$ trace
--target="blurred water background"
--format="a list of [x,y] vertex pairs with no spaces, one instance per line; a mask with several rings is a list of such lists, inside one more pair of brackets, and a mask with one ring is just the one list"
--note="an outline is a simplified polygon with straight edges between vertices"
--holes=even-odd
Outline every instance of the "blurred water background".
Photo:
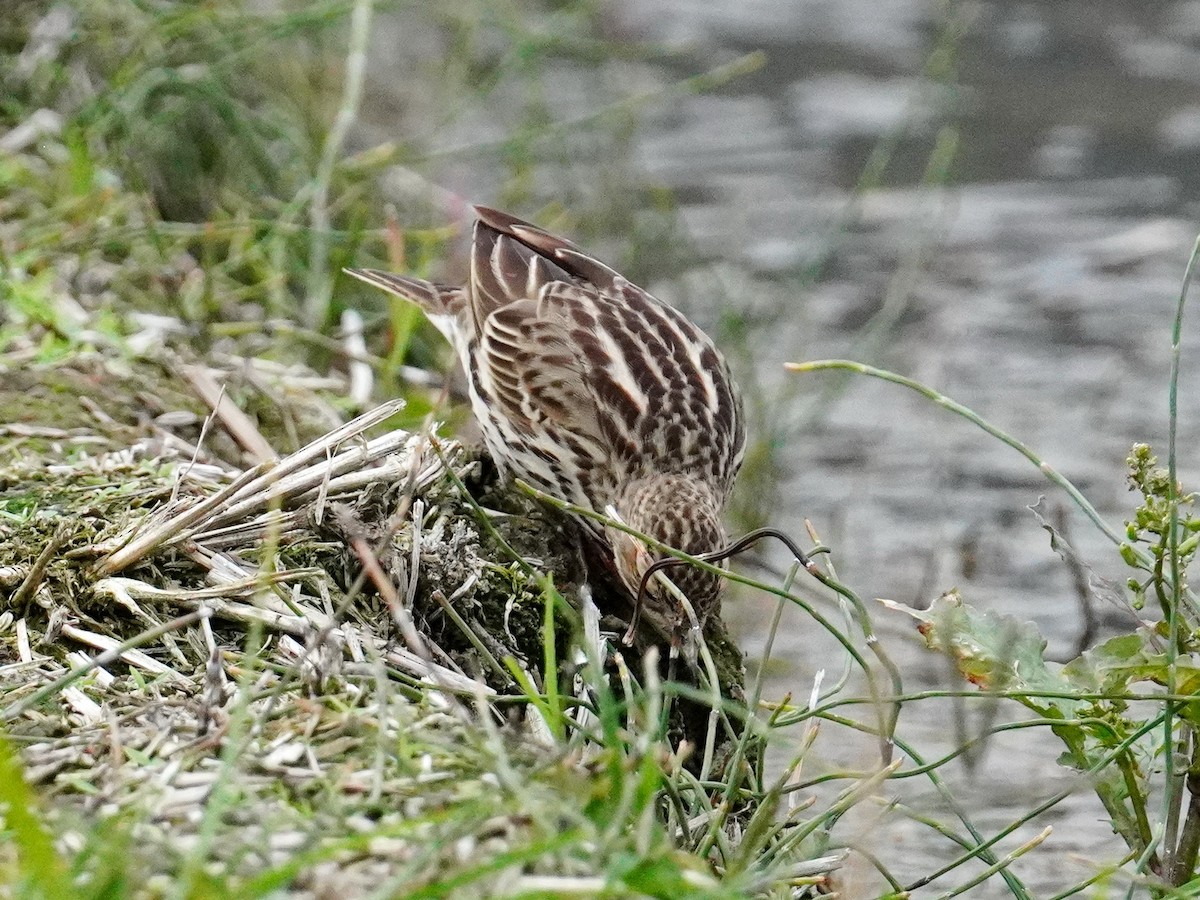
[[[410,74],[448,64],[445,33],[402,13],[381,14],[375,24],[359,145],[417,137],[429,150],[418,176],[398,168],[392,191],[433,199],[431,225],[462,213],[466,200],[513,206],[519,212],[576,207],[596,231],[573,236],[718,334],[743,371],[759,453],[738,498],[742,524],[765,521],[801,537],[808,518],[832,551],[840,578],[863,594],[921,606],[953,586],[972,604],[1035,621],[1058,659],[1071,657],[1084,629],[1076,574],[1059,558],[1029,507],[1045,495],[1048,510],[1064,512],[1067,537],[1099,575],[1122,582],[1126,575],[1114,548],[1032,464],[979,429],[898,386],[860,377],[784,373],[784,361],[847,357],[893,369],[936,387],[1028,444],[1078,486],[1118,529],[1137,501],[1124,482],[1130,444],[1145,440],[1165,455],[1170,324],[1200,211],[1200,1],[1145,3],[1129,0],[946,3],[915,0],[749,0],[738,4],[645,0],[603,4],[597,13],[604,52],[564,13],[547,12],[544,41],[562,40],[565,51],[527,78],[520,46],[496,45],[487,101],[447,109],[442,98],[406,94]],[[944,775],[986,834],[1075,782],[1056,765],[1057,743],[1041,730],[998,737]],[[1081,789],[1001,842],[1008,850],[1050,824],[1056,833],[1013,867],[1039,896],[1063,889],[1122,853],[1088,789]],[[844,664],[834,646],[799,610],[788,610],[769,665],[766,696],[806,697],[818,669],[834,681]],[[902,877],[928,872],[957,853],[945,838],[882,807],[844,827]],[[906,705],[899,733],[933,758],[999,721],[1028,717],[1015,706],[927,701]],[[911,690],[962,686],[942,660],[923,650],[909,620],[879,608],[875,619]],[[1195,487],[1200,419],[1195,328],[1185,331],[1179,423],[1181,477]],[[763,657],[771,600],[738,592],[725,609],[756,669]],[[871,766],[874,741],[823,734],[817,748],[828,765]],[[948,817],[927,782],[913,779],[887,785],[906,804]],[[1097,601],[1098,637],[1130,622],[1128,611]],[[869,869],[856,862],[845,896],[874,895]],[[1004,896],[985,884],[969,896]]]

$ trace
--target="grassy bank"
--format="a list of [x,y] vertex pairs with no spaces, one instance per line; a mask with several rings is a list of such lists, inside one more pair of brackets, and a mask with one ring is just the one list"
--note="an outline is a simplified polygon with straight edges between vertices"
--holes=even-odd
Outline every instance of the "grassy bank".
[[[557,117],[543,89],[563,64],[666,56],[666,51],[608,37],[601,9],[583,2],[524,8],[468,1],[437,7],[326,2],[250,12],[239,4],[26,3],[0,40],[0,797],[0,885],[21,897],[816,896],[961,896],[985,886],[1029,898],[1011,864],[1046,840],[1041,819],[1067,792],[990,831],[955,796],[946,773],[996,732],[1045,727],[1061,740],[1075,790],[1091,790],[1129,852],[1125,860],[1099,860],[1056,896],[1188,895],[1200,847],[1195,696],[1200,615],[1185,578],[1200,529],[1165,449],[1165,471],[1141,445],[1130,454],[1130,480],[1140,497],[1123,532],[1094,519],[1132,570],[1128,586],[1100,584],[1047,521],[1056,548],[1096,593],[1134,613],[1135,627],[1060,667],[1044,660],[1044,641],[1028,624],[974,611],[955,591],[911,615],[928,644],[971,684],[960,691],[907,691],[864,601],[838,581],[831,552],[811,533],[816,578],[797,566],[775,579],[733,575],[745,593],[774,599],[773,642],[783,608],[796,605],[841,648],[817,681],[784,698],[763,696],[771,643],[747,679],[737,645],[715,621],[696,660],[667,660],[653,644],[621,645],[623,599],[586,579],[553,506],[496,483],[488,462],[453,437],[467,422],[443,343],[412,307],[370,293],[339,273],[352,262],[423,272],[439,260],[454,268],[456,195],[441,186],[464,167],[502,203],[583,239],[622,235],[621,271],[684,270],[691,261],[673,228],[672,198],[640,180],[627,152],[641,101],[621,99],[586,119]],[[414,48],[413,81],[396,87],[389,142],[374,142],[361,114],[372,39],[386,12]],[[949,696],[1004,705],[973,740],[936,759],[905,740],[904,722]],[[1088,500],[1028,447],[932,389],[887,371],[837,360],[796,366],[885,379],[968,419],[1027,459],[1087,514]],[[919,878],[895,876],[882,854],[900,818],[949,847],[948,863],[916,861]],[[746,520],[770,520],[772,453],[762,437],[739,504]],[[754,67],[754,56],[681,78],[669,91],[710,90]],[[815,750],[819,738],[868,746],[860,767],[831,765]],[[452,148],[427,146],[433,119],[470,137]],[[937,800],[936,810],[909,808],[899,797],[916,780]],[[756,391],[750,405],[768,420],[772,401]],[[930,171],[944,171],[945,140],[931,154]]]

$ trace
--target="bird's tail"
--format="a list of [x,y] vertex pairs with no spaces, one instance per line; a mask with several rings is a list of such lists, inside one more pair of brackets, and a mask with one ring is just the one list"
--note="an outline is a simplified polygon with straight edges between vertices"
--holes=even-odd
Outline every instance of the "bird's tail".
[[345,273],[394,295],[414,302],[429,316],[457,318],[466,302],[462,289],[440,285],[422,279],[371,269],[346,268]]

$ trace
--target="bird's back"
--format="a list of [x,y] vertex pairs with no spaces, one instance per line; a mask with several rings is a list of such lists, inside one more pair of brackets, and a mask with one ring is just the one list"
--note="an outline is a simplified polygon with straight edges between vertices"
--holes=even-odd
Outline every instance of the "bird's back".
[[469,375],[473,406],[490,451],[504,470],[556,495],[599,511],[615,499],[623,484],[653,474],[685,475],[703,481],[723,504],[741,460],[745,441],[740,403],[727,364],[710,339],[682,315],[567,241],[500,211],[477,206],[468,283],[460,289],[373,271],[354,272],[361,278],[417,302],[457,345]]

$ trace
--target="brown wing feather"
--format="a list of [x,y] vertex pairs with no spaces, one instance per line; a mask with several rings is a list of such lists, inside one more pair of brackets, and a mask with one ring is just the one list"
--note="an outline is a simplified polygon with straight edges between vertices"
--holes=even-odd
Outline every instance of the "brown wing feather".
[[514,404],[523,397],[526,407],[522,418],[534,424],[552,419],[562,404],[579,421],[564,421],[562,426],[608,448],[608,468],[632,478],[643,468],[708,474],[720,490],[727,490],[739,465],[744,439],[740,408],[732,391],[729,370],[710,340],[683,316],[569,242],[505,213],[479,206],[473,251],[471,299],[482,336],[491,317],[503,314],[504,337],[492,362],[484,351],[477,358],[495,367],[496,384],[502,385],[507,416],[522,411]]
[[477,206],[468,286],[460,290],[375,270],[347,270],[358,278],[415,301],[431,315],[456,322],[461,334],[437,324],[458,342],[467,367],[476,366],[483,402],[476,406],[477,414],[492,420],[484,435],[503,457],[505,443],[518,441],[546,463],[545,471],[568,471],[576,463],[616,481],[640,477],[644,470],[704,475],[719,492],[728,492],[745,447],[741,411],[727,366],[709,339],[684,317],[568,241],[511,215]]
[[485,321],[497,310],[515,301],[536,297],[543,284],[558,280],[569,281],[572,277],[569,272],[513,235],[493,229],[484,219],[475,224],[471,256],[471,270],[469,284],[471,307],[477,333],[482,335]]
[[475,224],[475,260],[481,257],[479,242],[481,237],[487,241],[486,253],[490,253],[498,236],[503,235],[515,242],[519,247],[505,247],[505,251],[525,259],[535,255],[553,266],[554,277],[566,281],[583,281],[604,292],[629,283],[624,276],[584,252],[570,241],[514,216],[486,206],[475,206],[475,214],[480,218]]
[[497,309],[485,322],[478,359],[486,367],[489,381],[501,406],[500,413],[526,433],[532,434],[548,426],[568,431],[592,443],[602,443],[603,434],[597,419],[597,403],[589,390],[591,361],[575,343],[565,311],[553,298],[532,299],[524,298]]

